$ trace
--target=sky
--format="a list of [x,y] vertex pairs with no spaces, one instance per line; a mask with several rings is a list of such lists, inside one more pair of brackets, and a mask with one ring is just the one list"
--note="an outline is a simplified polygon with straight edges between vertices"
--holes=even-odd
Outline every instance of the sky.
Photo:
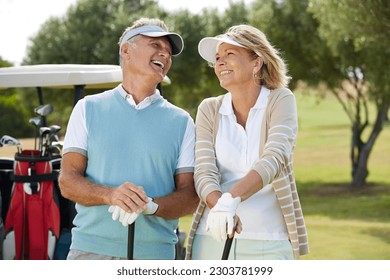
[[[53,16],[59,17],[64,15],[69,6],[75,4],[78,0],[0,0],[0,58],[19,66],[26,54],[26,50],[29,42],[29,39],[37,33],[41,25],[48,19]],[[204,8],[216,7],[223,10],[229,6],[229,0],[159,0],[159,4],[168,10],[173,10],[181,8],[186,8],[195,13],[200,11]],[[251,2],[248,0],[244,2]]]

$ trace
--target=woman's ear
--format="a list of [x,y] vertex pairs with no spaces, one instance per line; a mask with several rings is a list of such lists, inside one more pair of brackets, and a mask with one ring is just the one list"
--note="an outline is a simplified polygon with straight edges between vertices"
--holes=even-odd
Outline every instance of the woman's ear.
[[254,71],[254,73],[258,73],[261,69],[264,63],[263,64],[263,59],[261,57],[257,57],[254,63],[253,73]]

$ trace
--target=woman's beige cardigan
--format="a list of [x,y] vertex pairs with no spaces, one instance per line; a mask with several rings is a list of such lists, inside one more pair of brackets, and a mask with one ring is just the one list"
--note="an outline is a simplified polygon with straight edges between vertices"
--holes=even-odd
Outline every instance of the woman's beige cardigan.
[[[299,259],[299,255],[308,254],[308,238],[300,202],[296,187],[292,164],[293,153],[297,132],[297,114],[295,97],[289,89],[281,88],[270,91],[267,108],[261,125],[260,152],[259,160],[251,167],[261,176],[264,186],[271,183],[275,192],[283,214],[294,253],[295,259]],[[188,239],[186,259],[191,259],[193,239],[200,220],[206,206],[205,202],[207,195],[214,191],[221,191],[220,184],[221,176],[217,167],[214,147],[219,121],[219,109],[224,95],[205,99],[199,106],[196,121],[196,143],[195,152],[196,158],[194,178],[196,190],[201,200],[195,213]]]

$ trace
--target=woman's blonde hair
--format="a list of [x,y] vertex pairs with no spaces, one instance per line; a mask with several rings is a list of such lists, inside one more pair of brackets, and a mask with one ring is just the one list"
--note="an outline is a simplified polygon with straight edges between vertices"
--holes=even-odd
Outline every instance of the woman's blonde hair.
[[256,73],[255,78],[259,80],[264,85],[271,89],[282,87],[287,87],[290,79],[287,73],[287,66],[279,54],[278,50],[274,48],[268,40],[263,32],[252,26],[242,24],[244,25],[236,25],[229,28],[225,33],[227,35],[237,42],[249,49],[253,56],[262,58],[263,62],[263,65],[258,73]]

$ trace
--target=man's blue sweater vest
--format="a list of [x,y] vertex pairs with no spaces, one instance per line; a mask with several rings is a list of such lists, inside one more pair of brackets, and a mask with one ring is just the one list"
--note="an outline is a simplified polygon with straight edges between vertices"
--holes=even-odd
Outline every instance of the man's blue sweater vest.
[[[174,177],[179,155],[189,116],[187,112],[171,104],[164,99],[160,99],[144,109],[138,110],[129,105],[125,99],[115,89],[99,94],[86,97],[86,122],[88,133],[88,144],[86,177],[93,182],[107,186],[116,187],[126,182],[130,182],[136,185],[144,187],[145,191],[149,197],[162,197],[175,191]],[[75,227],[72,231],[72,247],[79,250],[120,257],[127,257],[127,227],[123,227],[120,222],[112,220],[111,215],[108,211],[108,205],[88,207],[76,205],[78,213],[74,221]],[[175,230],[178,225],[178,220],[169,220],[154,216],[140,215],[135,223],[134,259],[174,259],[174,246],[177,240]]]

